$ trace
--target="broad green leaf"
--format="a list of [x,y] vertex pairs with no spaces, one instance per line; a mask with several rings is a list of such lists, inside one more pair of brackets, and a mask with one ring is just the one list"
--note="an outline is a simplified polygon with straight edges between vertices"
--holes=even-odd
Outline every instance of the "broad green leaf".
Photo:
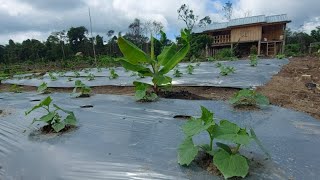
[[135,87],[135,97],[137,100],[141,100],[145,98],[147,94],[147,90],[152,86],[150,85],[149,84],[135,81],[134,83],[133,81],[133,83]]
[[47,123],[53,120],[53,119],[56,115],[56,113],[55,112],[51,112],[46,115],[42,116],[39,120]]
[[244,157],[239,154],[230,154],[224,150],[222,149],[221,149],[216,153],[215,154],[213,160],[214,163],[226,179],[228,178],[235,177],[240,177],[244,178],[248,174],[249,168],[248,163],[245,157]]
[[265,105],[269,105],[270,103],[267,97],[262,95],[263,94],[257,94],[255,98],[257,104],[262,106]]
[[123,59],[120,59],[119,61],[124,68],[129,70],[137,72],[143,74],[145,76],[152,76],[152,73],[150,69],[138,64],[132,64],[129,62]]
[[75,126],[77,122],[76,118],[73,112],[71,112],[71,114],[70,112],[68,116],[67,114],[67,116],[64,120],[65,124],[67,125],[71,125]]
[[268,158],[272,158],[271,157],[269,153],[265,147],[263,146],[261,141],[260,141],[256,135],[256,134],[252,128],[250,130],[251,138],[257,143],[260,148],[268,157]]
[[189,42],[190,34],[191,33],[190,30],[184,29],[182,29],[181,32],[181,37],[185,42]]
[[179,145],[178,150],[178,163],[181,165],[189,165],[194,159],[196,157],[198,153],[198,149],[194,144],[192,140],[192,138],[187,138]]
[[201,120],[202,120],[206,123],[211,123],[213,120],[213,113],[211,112],[203,106],[201,106],[202,116],[201,115]]
[[42,101],[37,105],[35,106],[30,110],[26,112],[25,111],[25,115],[27,115],[31,113],[33,111],[44,106],[47,106],[48,107],[52,101],[51,97],[49,95],[47,98]]
[[246,145],[250,143],[251,139],[249,135],[246,131],[245,129],[242,129],[238,126],[237,125],[226,120],[224,120],[220,121],[220,126],[215,126],[212,133],[214,137],[214,138],[222,140],[230,141],[234,143]]
[[211,126],[215,124],[213,121],[209,123],[205,124],[204,125],[201,119],[192,118],[184,124],[182,128],[183,130],[183,131],[187,137],[191,137],[197,134],[198,134],[203,131],[208,129]]
[[61,122],[56,123],[52,124],[52,126],[51,127],[56,131],[54,132],[59,132],[63,129],[65,128],[65,123]]
[[160,75],[156,75],[158,76],[155,76],[152,80],[153,83],[159,86],[164,86],[171,85],[172,79],[171,77]]
[[189,52],[190,46],[189,44],[186,44],[177,52],[176,53],[170,60],[167,60],[167,62],[164,66],[159,72],[161,74],[166,74],[171,70],[183,59],[184,59],[188,52]]
[[149,58],[148,55],[132,43],[126,40],[122,37],[119,37],[118,40],[118,45],[120,49],[124,56],[130,63],[135,65],[139,63],[150,62],[151,62],[150,56]]
[[37,92],[42,93],[47,89],[47,83],[44,82],[38,87]]
[[147,90],[136,90],[135,92],[135,96],[136,100],[141,100],[145,98],[143,97],[145,97],[147,92],[145,91]]
[[218,142],[215,144],[220,148],[224,150],[230,154],[232,154],[232,151],[228,145]]
[[177,48],[178,47],[174,44],[170,45],[172,46],[165,46],[163,50],[160,55],[159,54],[157,58],[159,63],[159,64],[163,66],[168,63],[168,61],[172,59],[172,57],[176,54]]
[[208,144],[205,144],[197,146],[199,147],[204,151],[209,154],[209,155],[214,156],[215,152],[212,150],[211,149],[209,145]]
[[82,80],[76,80],[75,83],[75,87],[82,87],[84,84],[80,81]]

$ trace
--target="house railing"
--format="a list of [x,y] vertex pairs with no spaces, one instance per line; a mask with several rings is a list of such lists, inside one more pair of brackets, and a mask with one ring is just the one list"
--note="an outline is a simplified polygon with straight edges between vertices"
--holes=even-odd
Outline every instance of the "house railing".
[[213,36],[213,43],[216,44],[220,44],[229,43],[231,41],[230,36],[231,35],[219,35],[217,36]]

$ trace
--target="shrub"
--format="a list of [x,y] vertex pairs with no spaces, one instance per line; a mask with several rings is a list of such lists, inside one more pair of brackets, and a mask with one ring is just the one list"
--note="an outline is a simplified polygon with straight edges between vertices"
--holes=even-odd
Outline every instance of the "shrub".
[[[38,121],[46,123],[51,128],[56,132],[59,132],[68,126],[68,125],[75,126],[77,121],[75,116],[73,112],[65,110],[61,108],[55,104],[53,104],[54,110],[52,111],[50,111],[50,105],[52,101],[51,97],[49,95],[48,97],[35,106],[30,110],[26,112],[25,113],[26,116],[35,110],[41,108],[47,111],[47,114],[38,118],[34,118],[34,120],[32,121],[32,125],[33,123]],[[67,115],[63,120],[62,118],[58,111],[61,111],[67,114]]]
[[229,102],[233,105],[236,106],[262,106],[270,104],[268,98],[259,93],[255,92],[257,91],[247,89],[243,89],[233,95]]
[[235,56],[233,50],[230,48],[225,48],[220,50],[215,54],[214,58],[218,60],[231,60],[235,59]]
[[301,45],[299,44],[287,44],[285,47],[285,55],[288,57],[293,56],[297,56],[301,55],[300,48],[301,50]]
[[252,45],[254,46],[251,46],[250,50],[250,54],[253,55],[257,55],[258,54],[258,50],[256,45]]
[[285,58],[285,54],[279,54],[275,56],[277,57],[275,58],[280,59],[284,59]]
[[254,54],[251,54],[250,57],[250,66],[255,67],[258,65],[258,56]]

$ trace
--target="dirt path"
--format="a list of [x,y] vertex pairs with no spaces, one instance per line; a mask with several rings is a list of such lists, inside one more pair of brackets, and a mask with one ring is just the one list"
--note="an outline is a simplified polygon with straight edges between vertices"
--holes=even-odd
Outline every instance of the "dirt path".
[[[289,64],[283,67],[279,73],[273,77],[271,81],[264,86],[258,88],[257,90],[268,97],[273,105],[289,108],[299,111],[305,112],[320,120],[320,91],[315,87],[311,87],[315,84],[320,84],[320,60],[316,58],[306,57],[302,58],[295,58],[291,59]],[[189,93],[197,95],[195,98],[188,98],[191,99],[195,99],[200,96],[206,99],[221,100],[228,100],[239,89],[228,88],[206,87],[173,87],[172,91],[177,92],[183,92],[188,91]],[[93,87],[91,91],[95,94],[105,94],[128,95],[134,95],[134,87],[105,86],[100,87]],[[58,92],[72,92],[72,88],[50,88],[51,91]],[[24,86],[21,91],[36,91],[36,87],[30,87]],[[9,91],[10,85],[0,85],[0,91]],[[303,79],[301,75],[311,75],[310,79]],[[183,96],[177,98],[188,99]],[[305,86],[308,82],[309,88]]]

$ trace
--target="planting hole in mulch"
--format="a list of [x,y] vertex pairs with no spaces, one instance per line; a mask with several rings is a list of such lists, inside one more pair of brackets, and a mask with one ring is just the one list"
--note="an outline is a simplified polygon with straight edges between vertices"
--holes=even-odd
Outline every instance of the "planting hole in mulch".
[[38,99],[33,99],[35,100],[30,100],[30,102],[40,102],[42,100]]
[[53,139],[60,136],[65,134],[69,134],[69,133],[74,131],[79,128],[77,126],[73,126],[67,125],[64,129],[59,132],[58,133],[54,131],[50,125],[45,125],[47,126],[44,126],[39,129],[32,131],[29,135],[29,139],[35,141],[43,141]]
[[91,105],[82,105],[84,106],[80,106],[80,108],[93,108],[95,106]]
[[174,99],[178,99],[195,100],[209,100],[209,98],[204,97],[188,92],[190,91],[185,91],[184,90],[180,91],[168,91],[162,92],[158,95],[163,98]]
[[172,118],[179,119],[189,120],[192,116],[186,115],[185,115],[176,115]]

